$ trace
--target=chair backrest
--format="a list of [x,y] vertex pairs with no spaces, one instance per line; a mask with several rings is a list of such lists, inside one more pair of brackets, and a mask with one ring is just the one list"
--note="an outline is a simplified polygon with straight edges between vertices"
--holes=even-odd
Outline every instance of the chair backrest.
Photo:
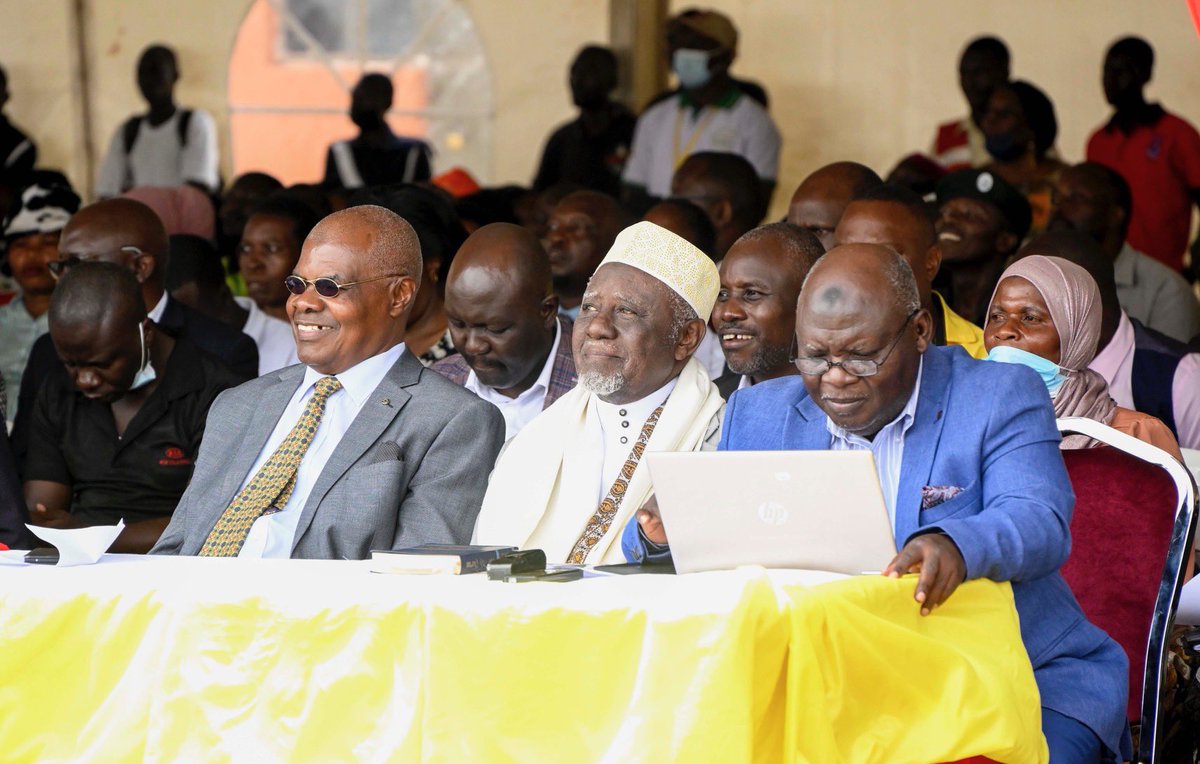
[[1062,452],[1077,498],[1071,527],[1072,553],[1061,571],[1089,619],[1108,633],[1127,652],[1130,668],[1129,719],[1142,724],[1138,760],[1153,761],[1163,660],[1194,531],[1195,487],[1190,475],[1174,458],[1160,449],[1087,418],[1059,419],[1059,431],[1084,434],[1106,446]]

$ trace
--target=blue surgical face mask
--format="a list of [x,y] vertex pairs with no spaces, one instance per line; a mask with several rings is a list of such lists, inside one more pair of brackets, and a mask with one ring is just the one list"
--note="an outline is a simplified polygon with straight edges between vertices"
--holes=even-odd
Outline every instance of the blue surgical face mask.
[[1024,365],[1038,373],[1052,397],[1067,379],[1060,367],[1047,359],[1021,349],[1005,345],[997,345],[988,354],[984,360]]
[[141,349],[142,364],[133,381],[130,388],[131,391],[139,389],[153,382],[156,378],[156,372],[151,363],[145,340],[144,328],[143,324],[138,324]]
[[697,89],[706,86],[712,77],[709,68],[709,61],[710,55],[708,51],[693,49],[676,49],[672,56],[672,68],[677,76],[682,87],[689,89]]

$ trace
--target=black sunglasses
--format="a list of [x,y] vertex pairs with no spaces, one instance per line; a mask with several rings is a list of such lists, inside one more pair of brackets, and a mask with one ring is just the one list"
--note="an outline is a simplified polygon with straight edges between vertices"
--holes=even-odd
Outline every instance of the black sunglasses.
[[[75,255],[68,255],[70,256],[53,261],[47,263],[47,267],[52,275],[56,280],[60,278],[71,268],[85,261],[85,260]],[[120,253],[136,256],[142,256],[146,254],[138,247],[132,245],[128,245],[119,248]]]
[[313,280],[305,279],[296,275],[290,275],[284,279],[284,285],[292,295],[301,295],[306,291],[309,285],[313,286],[318,295],[327,298],[336,297],[340,291],[357,285],[389,278],[398,278],[401,274],[392,274],[341,284],[332,279],[324,277]]

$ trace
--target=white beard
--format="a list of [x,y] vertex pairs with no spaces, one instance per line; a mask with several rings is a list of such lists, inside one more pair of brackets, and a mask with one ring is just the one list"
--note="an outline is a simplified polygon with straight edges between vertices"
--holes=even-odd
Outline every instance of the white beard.
[[604,375],[597,372],[584,372],[578,375],[578,383],[591,393],[601,396],[613,395],[625,386],[626,381],[623,375],[619,372],[608,375]]

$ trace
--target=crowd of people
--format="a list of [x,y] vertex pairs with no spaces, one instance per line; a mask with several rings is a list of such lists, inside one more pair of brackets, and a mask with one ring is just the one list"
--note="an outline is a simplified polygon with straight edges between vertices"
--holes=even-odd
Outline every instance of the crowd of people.
[[1126,750],[1127,659],[1115,642],[1086,619],[1058,571],[1069,555],[1073,493],[1060,451],[1096,446],[1087,436],[1059,437],[1055,418],[1090,417],[1175,456],[1200,446],[1200,307],[1187,263],[1192,206],[1200,200],[1200,133],[1143,95],[1154,65],[1151,46],[1132,36],[1113,42],[1103,61],[1103,88],[1114,114],[1088,140],[1085,162],[1068,165],[1057,151],[1054,104],[1038,87],[1012,78],[1009,49],[995,36],[970,41],[958,65],[969,114],[936,128],[932,149],[905,157],[884,177],[852,158],[815,169],[793,190],[784,221],[763,222],[776,189],[781,141],[764,88],[729,73],[739,45],[735,25],[720,13],[689,9],[668,21],[665,44],[678,84],[636,116],[613,100],[618,60],[605,47],[585,46],[569,68],[577,118],[551,133],[530,187],[480,188],[461,167],[435,176],[435,155],[423,140],[395,135],[385,120],[394,92],[387,76],[367,73],[353,90],[349,114],[360,134],[329,147],[323,182],[286,187],[266,172],[244,173],[222,190],[213,117],[175,104],[179,65],[171,49],[151,45],[138,60],[137,83],[149,107],[115,131],[95,184],[98,200],[86,205],[61,173],[38,167],[36,144],[0,115],[0,194],[6,267],[17,293],[0,311],[0,405],[12,429],[0,452],[0,542],[30,546],[24,522],[61,529],[126,522],[112,551],[217,556],[364,559],[373,549],[469,542],[543,549],[551,562],[592,564],[670,559],[670,546],[641,457],[647,450],[870,450],[900,552],[886,573],[919,573],[915,606],[929,615],[967,578],[1010,581],[1039,689],[1051,761],[1100,761]]

